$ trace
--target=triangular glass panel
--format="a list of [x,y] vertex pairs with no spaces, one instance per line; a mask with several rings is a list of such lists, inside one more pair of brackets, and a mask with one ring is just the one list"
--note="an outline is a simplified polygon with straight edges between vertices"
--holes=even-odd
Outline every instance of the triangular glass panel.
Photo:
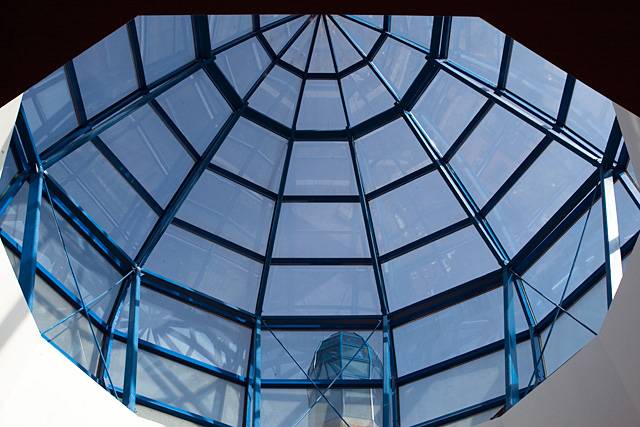
[[333,48],[336,64],[339,72],[363,59],[353,46],[346,38],[342,32],[338,28],[331,19],[327,19],[330,40]]
[[280,25],[279,25],[274,28],[263,33],[264,36],[275,53],[279,55],[280,51],[302,25],[306,21],[301,17]]
[[320,19],[313,49],[313,51],[308,72],[327,73],[331,73],[335,72],[331,51],[329,44],[323,19]]
[[316,24],[315,20],[309,23],[304,30],[294,42],[287,50],[283,56],[282,59],[300,70],[305,71],[311,42]]
[[332,15],[338,25],[340,25],[342,28],[365,55],[367,55],[381,34],[376,31],[371,29],[363,25],[338,15]]

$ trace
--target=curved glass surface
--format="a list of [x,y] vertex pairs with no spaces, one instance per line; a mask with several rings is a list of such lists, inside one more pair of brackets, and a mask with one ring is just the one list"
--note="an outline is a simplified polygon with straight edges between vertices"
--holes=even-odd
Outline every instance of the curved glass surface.
[[[35,281],[32,310],[42,335],[96,380],[146,417],[171,425],[179,424],[309,426],[475,425],[498,412],[511,388],[525,393],[555,371],[599,330],[607,308],[607,279],[616,276],[640,229],[640,197],[610,101],[479,18],[360,15],[222,15],[137,17],[29,89],[23,97],[20,120],[0,180],[0,234],[16,272]],[[518,378],[505,376],[505,358],[515,354]],[[34,172],[36,162],[44,169],[42,189]]]

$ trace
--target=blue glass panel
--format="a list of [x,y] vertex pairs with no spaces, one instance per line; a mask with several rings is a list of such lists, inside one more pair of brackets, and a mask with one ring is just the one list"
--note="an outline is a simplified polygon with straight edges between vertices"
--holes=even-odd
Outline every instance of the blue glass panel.
[[254,37],[239,44],[217,55],[216,62],[226,77],[241,97],[245,95],[266,68],[270,61],[267,54],[260,44],[258,40]]
[[332,20],[327,19],[327,23],[329,30],[329,35],[332,45],[338,71],[341,71],[362,59],[351,43],[347,40],[340,30],[336,27]]
[[553,117],[557,115],[567,74],[559,68],[514,40],[507,83],[507,88],[527,101]]
[[415,137],[407,125],[401,118],[357,140],[355,144],[355,148],[358,160],[358,166],[366,193],[370,192],[402,177],[431,163],[421,144]]
[[351,126],[358,124],[367,119],[394,106],[394,99],[381,82],[375,75],[367,65],[350,74],[342,79],[342,85],[343,93]]
[[[502,339],[504,331],[503,326],[503,303],[502,286],[493,290],[425,317],[412,321],[393,330],[398,375],[401,376],[417,370],[449,359]],[[516,329],[520,331],[527,328],[525,319],[520,306],[516,304]]]
[[544,134],[518,118],[505,109],[496,105],[490,110],[456,153],[451,160],[451,164],[478,206],[482,207],[543,138]]
[[505,35],[482,19],[474,17],[453,17],[449,46],[448,58],[469,71],[495,84],[498,78],[504,43]]
[[285,188],[285,194],[300,195],[357,195],[354,171],[348,143],[340,141],[324,141],[320,142],[302,141],[296,141],[293,145],[292,153]]
[[378,246],[382,254],[398,248],[419,238],[426,236],[466,217],[466,214],[440,175],[436,172],[432,172],[378,197],[369,203]]
[[424,47],[429,48],[431,41],[431,36],[433,28],[433,16],[428,16],[393,15],[391,19],[391,32],[403,37]]
[[623,244],[633,237],[640,229],[640,212],[637,206],[629,194],[620,181],[617,181],[614,186],[618,223],[618,227],[620,239],[620,243]]
[[282,207],[273,251],[274,257],[369,257],[369,251],[360,204],[354,203],[284,203]]
[[262,268],[261,264],[211,242],[203,238],[175,226],[170,225],[154,249],[145,265],[145,268],[178,283],[221,300],[228,304],[252,312],[254,312]]
[[230,171],[274,192],[278,191],[280,183],[286,148],[286,140],[242,117],[235,125],[212,160],[213,163]]
[[[146,288],[142,287],[140,291],[139,324],[139,338],[204,363],[210,364],[239,375],[246,375],[246,371],[251,338],[251,330],[236,323],[199,309]],[[126,333],[129,319],[129,302],[128,297],[123,306],[116,326],[118,330]]]
[[[50,204],[43,200],[40,221],[38,248],[38,262],[67,288],[69,292],[79,298],[75,283],[65,252],[65,247],[70,260],[83,299],[93,312],[106,321],[112,308],[120,286],[115,286],[122,276],[113,267],[89,242],[86,238],[78,233],[74,227],[57,212],[54,219]],[[64,249],[57,226],[61,227],[60,232],[64,240]],[[71,308],[64,315],[71,313]],[[53,323],[44,326],[50,327]],[[106,295],[101,295],[107,291]]]
[[126,26],[120,28],[81,54],[73,60],[87,116],[91,117],[130,93],[137,88],[136,76]]
[[308,72],[328,72],[333,73],[335,70],[330,48],[323,20],[320,20],[316,36],[310,63]]
[[497,261],[473,226],[470,226],[420,248],[394,259],[382,265],[388,301],[391,310],[396,310],[449,289],[490,272],[499,268]]
[[379,33],[363,25],[337,15],[332,15],[336,23],[342,28],[365,55],[367,55],[380,35]]
[[373,270],[370,266],[271,266],[269,273],[263,312],[268,315],[367,315],[380,314],[379,300]]
[[231,110],[204,71],[198,70],[159,96],[157,100],[170,117],[198,152],[202,154],[213,139],[224,122],[229,117]]
[[194,43],[193,39],[191,17],[186,15],[179,16],[141,16],[134,18],[138,37],[145,76],[147,83],[153,82],[190,61],[195,59]]
[[383,28],[383,22],[384,16],[382,15],[353,15],[353,16],[362,20],[379,28]]
[[[52,341],[66,356],[75,361],[94,376],[99,363],[100,357],[95,344],[96,340],[101,343],[103,336],[100,330],[95,325],[93,329],[97,339],[94,339],[87,319],[79,312],[60,325],[52,329],[47,335]],[[72,310],[66,310],[65,314],[69,314]]]
[[37,151],[41,152],[72,130],[78,125],[68,86],[63,68],[60,68],[23,94],[22,104]]
[[612,102],[607,98],[578,80],[576,82],[567,119],[567,126],[600,149],[604,150],[610,133],[615,115]]
[[193,165],[193,160],[167,127],[162,122],[150,106],[145,105],[100,134],[101,138],[109,148],[161,206],[166,206],[190,169]]
[[588,177],[595,169],[575,154],[554,141],[543,153],[490,212],[487,217],[500,241],[510,255],[514,255],[548,220]]
[[157,215],[153,211],[99,152],[91,143],[86,143],[48,169],[49,174],[60,184],[71,198],[106,232],[132,259],[137,253],[157,219]]
[[[587,215],[582,215],[574,225],[566,232],[536,262],[523,276],[527,281],[545,296],[554,302],[559,303],[566,286],[566,296],[576,289],[582,282],[604,263],[604,234],[602,220],[602,206],[599,200],[592,208],[581,245],[580,240]],[[538,321],[548,314],[554,306],[535,291],[524,284],[535,315]],[[572,270],[573,259],[578,252],[575,264]],[[567,286],[567,280],[571,271],[571,277]]]
[[307,25],[307,26],[302,33],[286,51],[282,58],[285,61],[301,70],[305,71],[310,48],[311,41],[314,35],[315,21]]
[[250,106],[257,110],[291,128],[298,99],[302,79],[278,66],[275,66],[263,81],[252,96],[249,101]]
[[0,196],[4,194],[8,187],[11,180],[18,172],[18,168],[14,158],[12,150],[7,145],[6,155],[5,159],[0,171]]
[[303,18],[297,18],[263,33],[264,37],[277,55],[285,45],[293,36],[305,21]]
[[238,37],[250,32],[253,28],[251,15],[209,15],[208,19],[210,34],[211,47],[214,48],[218,47]]
[[337,81],[331,80],[308,80],[305,85],[296,127],[300,129],[323,130],[337,130],[346,128],[346,120]]
[[29,183],[24,183],[5,210],[0,218],[0,227],[3,231],[11,236],[18,244],[22,245],[27,208]]
[[460,134],[480,109],[486,100],[483,96],[465,84],[445,72],[439,72],[416,104],[412,112],[430,139],[442,155],[450,148]]
[[261,254],[265,252],[274,204],[273,201],[209,171],[205,171],[192,190],[178,212],[178,217],[212,233],[236,243]]
[[384,78],[388,81],[399,97],[403,96],[421,69],[427,63],[424,54],[410,47],[391,38],[387,38],[379,52],[375,56],[374,61],[375,65],[379,68]]
[[283,14],[273,14],[269,15],[260,15],[260,25],[263,26],[267,25],[274,22],[284,18],[288,16],[289,15]]

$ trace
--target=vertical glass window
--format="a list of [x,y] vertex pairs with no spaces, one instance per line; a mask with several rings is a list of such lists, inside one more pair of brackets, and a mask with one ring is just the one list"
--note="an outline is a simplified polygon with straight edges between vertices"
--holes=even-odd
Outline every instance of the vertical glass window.
[[123,26],[73,59],[79,86],[87,116],[91,117],[132,92],[137,88],[137,83],[130,45],[126,27]]
[[191,17],[186,15],[180,16],[140,16],[135,18],[135,22],[145,76],[147,83],[151,83],[183,65],[195,58],[194,43],[193,39]]
[[512,51],[507,83],[507,88],[533,105],[553,117],[557,115],[567,74],[559,68],[514,40]]
[[63,67],[59,69],[32,87],[23,95],[22,104],[37,151],[41,152],[63,137],[78,125]]
[[296,141],[293,146],[285,189],[285,194],[290,195],[357,195],[354,170],[348,143],[344,141],[323,141],[319,142],[305,141]]
[[424,149],[403,119],[398,119],[393,122],[382,127],[356,140],[355,146],[358,162],[358,166],[366,193],[370,192],[394,181],[431,163]]
[[448,58],[472,73],[494,84],[497,83],[505,38],[504,34],[480,18],[474,17],[453,17],[452,22]]
[[375,56],[374,61],[375,65],[379,68],[382,74],[394,89],[399,98],[403,96],[422,68],[426,63],[426,58],[422,53],[410,47],[391,38],[387,38],[379,52]]
[[429,85],[424,93],[413,108],[412,112],[441,155],[444,155],[469,123],[478,112],[486,100],[483,96],[467,85],[446,72],[440,71]]

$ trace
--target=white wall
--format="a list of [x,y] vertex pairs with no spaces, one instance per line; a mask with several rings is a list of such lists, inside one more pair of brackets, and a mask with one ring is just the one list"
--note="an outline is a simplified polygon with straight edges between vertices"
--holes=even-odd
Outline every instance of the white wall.
[[[0,426],[8,427],[109,426],[159,426],[159,424],[141,418],[134,414],[85,374],[57,350],[43,339],[27,306],[9,260],[3,248],[0,249]],[[0,109],[0,166],[3,165],[21,96]]]

